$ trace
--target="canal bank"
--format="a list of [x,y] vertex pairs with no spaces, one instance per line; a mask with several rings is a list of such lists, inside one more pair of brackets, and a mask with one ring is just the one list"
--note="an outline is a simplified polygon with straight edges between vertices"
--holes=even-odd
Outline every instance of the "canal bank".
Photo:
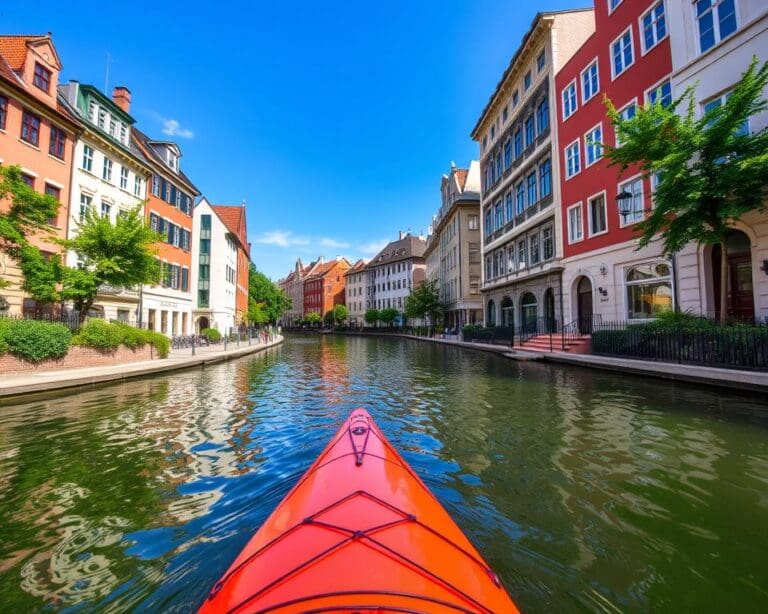
[[416,336],[396,333],[364,333],[344,332],[332,334],[357,336],[395,337],[466,348],[496,354],[512,360],[525,361],[542,361],[654,377],[674,381],[707,385],[715,387],[766,393],[768,389],[768,372],[752,371],[663,362],[647,361],[589,354],[573,354],[566,352],[533,352],[520,350],[505,346]]
[[9,401],[18,396],[49,392],[63,389],[84,387],[111,382],[215,364],[248,355],[264,351],[279,344],[284,340],[280,334],[274,340],[263,343],[251,343],[231,344],[224,350],[221,345],[196,348],[194,356],[191,349],[172,350],[167,358],[98,367],[84,367],[50,371],[28,372],[16,375],[4,376],[0,382],[0,402]]

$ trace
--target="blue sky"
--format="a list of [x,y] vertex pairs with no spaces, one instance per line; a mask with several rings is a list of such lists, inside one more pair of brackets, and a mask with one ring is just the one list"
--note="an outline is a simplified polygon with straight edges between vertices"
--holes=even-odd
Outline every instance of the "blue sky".
[[0,12],[0,30],[4,33],[52,33],[64,65],[62,77],[104,87],[107,50],[111,57],[109,89],[118,84],[132,89],[132,112],[142,130],[157,138],[173,137],[183,149],[182,168],[212,203],[247,203],[252,259],[260,269],[275,279],[288,272],[299,255],[306,261],[318,256],[370,257],[401,229],[423,234],[440,202],[440,178],[454,160],[461,167],[477,156],[477,148],[468,135],[537,10],[553,10],[590,4],[551,0],[537,4],[506,0],[351,2],[228,2],[219,4],[188,2],[70,3],[36,1],[32,12],[26,2],[4,2]]

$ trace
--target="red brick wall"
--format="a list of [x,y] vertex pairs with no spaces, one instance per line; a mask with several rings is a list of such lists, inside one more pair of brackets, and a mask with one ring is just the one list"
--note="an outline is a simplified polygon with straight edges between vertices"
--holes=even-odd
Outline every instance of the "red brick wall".
[[106,352],[91,348],[73,346],[65,357],[55,360],[50,360],[39,363],[29,363],[9,354],[0,355],[0,373],[12,373],[35,372],[87,367],[107,366],[125,363],[149,360],[159,357],[150,344],[143,347],[133,350],[122,346],[113,352]]

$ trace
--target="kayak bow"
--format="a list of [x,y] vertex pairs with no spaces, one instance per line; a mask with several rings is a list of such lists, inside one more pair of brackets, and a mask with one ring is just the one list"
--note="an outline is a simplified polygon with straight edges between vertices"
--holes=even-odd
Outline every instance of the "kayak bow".
[[323,452],[265,522],[209,594],[199,611],[203,613],[226,612],[337,612],[341,611],[498,613],[518,611],[494,573],[430,491],[379,430],[370,415],[363,409],[354,410]]

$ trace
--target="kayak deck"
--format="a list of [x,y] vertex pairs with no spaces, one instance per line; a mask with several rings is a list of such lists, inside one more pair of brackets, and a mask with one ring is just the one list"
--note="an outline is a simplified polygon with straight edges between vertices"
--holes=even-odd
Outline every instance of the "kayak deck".
[[498,578],[432,494],[381,433],[366,410],[357,409],[352,414],[313,465],[286,496],[217,583],[202,606],[200,612],[342,612],[359,611],[406,612],[517,612]]

